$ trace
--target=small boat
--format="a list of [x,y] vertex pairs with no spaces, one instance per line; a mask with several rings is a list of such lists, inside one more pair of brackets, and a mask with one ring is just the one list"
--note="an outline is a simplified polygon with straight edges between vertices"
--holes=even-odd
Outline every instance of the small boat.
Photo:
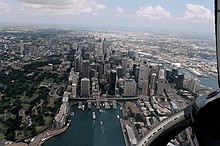
[[118,120],[120,117],[118,114],[117,116]]
[[101,114],[102,110],[102,109],[100,109],[99,111]]
[[74,116],[74,112],[72,112],[71,111],[70,116]]
[[103,122],[101,121],[100,120],[100,125],[103,126]]
[[85,108],[85,105],[82,105],[82,109],[84,112]]
[[96,115],[95,112],[92,112],[92,117],[94,121],[96,119]]

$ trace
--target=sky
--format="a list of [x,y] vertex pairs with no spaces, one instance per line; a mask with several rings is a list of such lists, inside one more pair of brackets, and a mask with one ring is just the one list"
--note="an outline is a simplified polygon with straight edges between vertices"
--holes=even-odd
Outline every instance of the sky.
[[29,24],[63,24],[89,26],[108,27],[112,27],[149,30],[166,31],[176,31],[188,33],[188,32],[195,33],[214,34],[214,0],[0,0],[0,23]]

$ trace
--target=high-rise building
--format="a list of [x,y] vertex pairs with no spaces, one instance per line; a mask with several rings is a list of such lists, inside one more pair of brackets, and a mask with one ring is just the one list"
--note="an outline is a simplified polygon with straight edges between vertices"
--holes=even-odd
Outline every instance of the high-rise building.
[[164,69],[160,69],[159,72],[158,76],[157,91],[157,95],[163,95],[163,94],[165,87],[165,70]]
[[189,77],[186,82],[186,88],[191,92],[195,93],[195,92],[197,85],[197,80],[195,78]]
[[138,81],[138,87],[141,88],[142,88],[143,84],[142,86],[144,80],[148,80],[149,72],[148,64],[147,63],[144,63],[140,64],[139,74]]
[[110,70],[110,65],[111,64],[107,63],[105,64],[104,65],[104,74],[107,74]]
[[127,72],[128,58],[127,57],[123,57],[122,60],[122,64],[123,76],[126,76]]
[[110,84],[108,85],[110,85],[108,94],[111,95],[115,95],[116,81],[117,77],[116,72],[115,70],[111,70],[110,73],[110,81],[109,79]]
[[119,67],[118,65],[116,69],[118,78],[123,78],[123,70],[121,65],[119,65]]
[[135,96],[136,94],[136,81],[135,83],[134,79],[127,79],[126,81],[125,79],[124,88],[124,94],[122,95],[127,96]]
[[89,97],[90,95],[90,80],[87,78],[82,78],[81,81],[81,96],[84,97]]
[[156,64],[152,64],[151,66],[150,75],[154,74],[153,73],[157,74],[158,72],[158,66]]
[[142,86],[142,95],[147,96],[148,94],[148,80],[144,80]]
[[23,40],[20,40],[20,46],[19,44],[20,49],[20,53],[23,54],[24,50],[24,44]]
[[89,60],[82,60],[81,69],[81,74],[82,78],[89,78],[90,67],[90,63]]
[[76,98],[77,96],[77,86],[74,82],[72,85],[72,96],[69,97],[71,98]]
[[184,74],[179,74],[181,75],[175,76],[174,80],[174,84],[175,84],[177,89],[179,89],[183,88],[184,76]]
[[98,42],[95,47],[95,53],[97,58],[100,58],[98,57],[103,56],[103,43],[102,42]]
[[72,44],[72,48],[73,50],[77,50],[77,43],[76,42]]
[[154,73],[151,75],[150,82],[150,96],[154,96],[155,88],[156,77],[157,75],[158,74]]

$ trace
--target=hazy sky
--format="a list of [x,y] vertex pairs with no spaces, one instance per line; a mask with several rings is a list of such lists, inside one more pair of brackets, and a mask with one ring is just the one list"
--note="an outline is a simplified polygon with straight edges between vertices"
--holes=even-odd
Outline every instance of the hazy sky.
[[176,30],[184,32],[214,33],[214,5],[212,0],[0,0],[0,23],[30,23],[39,24],[43,23],[50,24],[71,24],[89,26],[120,27],[149,29],[155,30]]

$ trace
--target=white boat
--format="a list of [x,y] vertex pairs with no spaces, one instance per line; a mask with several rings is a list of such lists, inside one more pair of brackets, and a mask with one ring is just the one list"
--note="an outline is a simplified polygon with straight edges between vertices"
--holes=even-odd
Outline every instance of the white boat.
[[82,109],[84,112],[85,108],[85,105],[82,105]]
[[117,116],[118,120],[120,117],[118,114]]
[[102,109],[100,109],[99,111],[101,114],[102,110]]
[[100,125],[103,126],[103,122],[101,121],[100,120]]
[[92,117],[94,121],[96,119],[96,115],[95,112],[92,112]]
[[73,116],[74,116],[74,112],[71,112],[70,115]]

